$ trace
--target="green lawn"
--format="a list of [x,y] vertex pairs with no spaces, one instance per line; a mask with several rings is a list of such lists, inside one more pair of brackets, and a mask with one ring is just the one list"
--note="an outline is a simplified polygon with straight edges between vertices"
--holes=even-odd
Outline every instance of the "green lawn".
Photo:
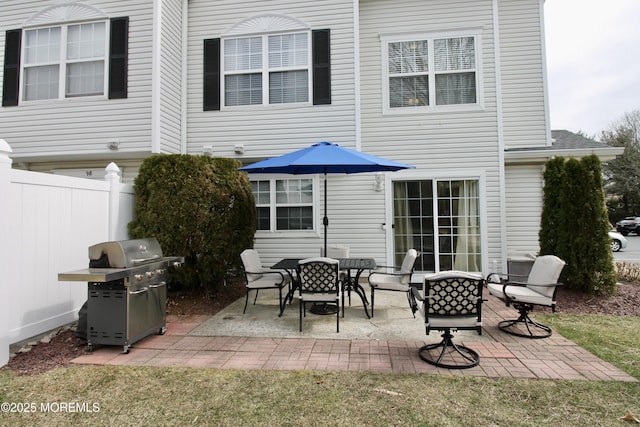
[[[36,425],[59,426],[82,425],[236,425],[318,426],[322,425],[383,426],[449,425],[454,426],[570,426],[620,425],[619,418],[630,412],[639,412],[640,383],[585,381],[552,381],[447,377],[435,375],[408,375],[349,372],[252,371],[179,368],[119,367],[102,366],[59,369],[31,377],[16,377],[3,373],[0,378],[2,402],[36,403],[36,413],[2,413],[2,425]],[[41,412],[41,403],[57,410],[61,401],[87,406],[96,412]]]
[[615,316],[575,315],[563,314],[561,315],[536,315],[536,319],[549,326],[555,331],[601,358],[608,361],[636,378],[640,379],[640,317],[634,316]]
[[[310,426],[341,425],[348,426],[612,426],[630,425],[619,419],[629,413],[640,418],[640,383],[475,378],[461,376],[379,374],[358,372],[252,371],[183,368],[90,366],[58,369],[40,375],[16,377],[9,371],[0,371],[0,402],[4,403],[0,420],[3,425],[35,425],[58,426],[83,425],[123,425]],[[551,326],[558,332],[639,379],[640,318],[622,317],[552,315],[535,317]],[[7,409],[36,409],[30,413],[6,413]]]

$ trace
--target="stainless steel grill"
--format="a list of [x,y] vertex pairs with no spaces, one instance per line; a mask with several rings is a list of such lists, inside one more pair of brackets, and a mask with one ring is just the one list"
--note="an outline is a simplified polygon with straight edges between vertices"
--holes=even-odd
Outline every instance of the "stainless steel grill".
[[184,261],[184,257],[164,257],[158,241],[154,238],[104,242],[89,247],[89,268],[58,274],[58,280],[88,282],[88,296],[86,306],[86,337],[89,350],[93,349],[93,344],[122,345],[125,353],[129,352],[132,344],[153,333],[163,334],[166,329],[166,295],[169,276],[168,268],[180,266]]

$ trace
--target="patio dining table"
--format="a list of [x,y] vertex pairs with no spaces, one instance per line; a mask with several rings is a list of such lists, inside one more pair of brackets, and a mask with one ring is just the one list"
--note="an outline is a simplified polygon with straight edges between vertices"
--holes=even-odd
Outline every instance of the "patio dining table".
[[[339,269],[347,272],[347,278],[343,285],[343,292],[348,292],[349,304],[351,306],[351,291],[355,292],[362,300],[365,313],[368,319],[370,317],[367,306],[369,303],[363,287],[359,282],[359,278],[364,271],[376,268],[376,261],[372,258],[357,258],[339,258]],[[285,258],[272,265],[271,269],[283,270],[290,275],[292,285],[283,303],[279,316],[282,316],[285,308],[287,299],[291,302],[298,285],[298,280],[295,273],[299,262],[303,258]]]

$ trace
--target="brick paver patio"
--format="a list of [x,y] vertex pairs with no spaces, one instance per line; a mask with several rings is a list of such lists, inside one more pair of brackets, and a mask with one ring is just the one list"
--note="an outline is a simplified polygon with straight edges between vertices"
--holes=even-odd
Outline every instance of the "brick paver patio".
[[388,373],[424,373],[465,376],[587,380],[609,380],[633,382],[637,380],[556,333],[549,338],[535,340],[511,336],[497,329],[498,320],[515,316],[515,311],[494,298],[489,298],[483,307],[483,340],[476,341],[468,335],[457,341],[479,352],[481,359],[479,365],[471,369],[455,370],[439,368],[423,362],[418,355],[418,349],[426,343],[439,341],[439,334],[431,334],[421,341],[351,339],[340,339],[340,333],[333,339],[301,338],[234,336],[194,336],[188,334],[207,320],[209,316],[193,316],[183,320],[169,316],[165,335],[152,335],[134,344],[129,354],[123,354],[121,346],[97,346],[93,353],[76,358],[73,362],[79,364],[191,367],[204,367],[224,369],[328,370],[365,371]]

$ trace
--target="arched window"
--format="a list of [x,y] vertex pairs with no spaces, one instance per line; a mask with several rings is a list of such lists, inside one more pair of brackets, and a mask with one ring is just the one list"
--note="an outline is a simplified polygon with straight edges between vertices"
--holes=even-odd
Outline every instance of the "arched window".
[[18,105],[18,101],[34,101],[91,96],[103,96],[108,94],[110,98],[126,98],[126,84],[128,18],[109,18],[95,7],[79,4],[61,4],[49,7],[31,17],[21,29],[7,31],[6,36],[3,106]]

